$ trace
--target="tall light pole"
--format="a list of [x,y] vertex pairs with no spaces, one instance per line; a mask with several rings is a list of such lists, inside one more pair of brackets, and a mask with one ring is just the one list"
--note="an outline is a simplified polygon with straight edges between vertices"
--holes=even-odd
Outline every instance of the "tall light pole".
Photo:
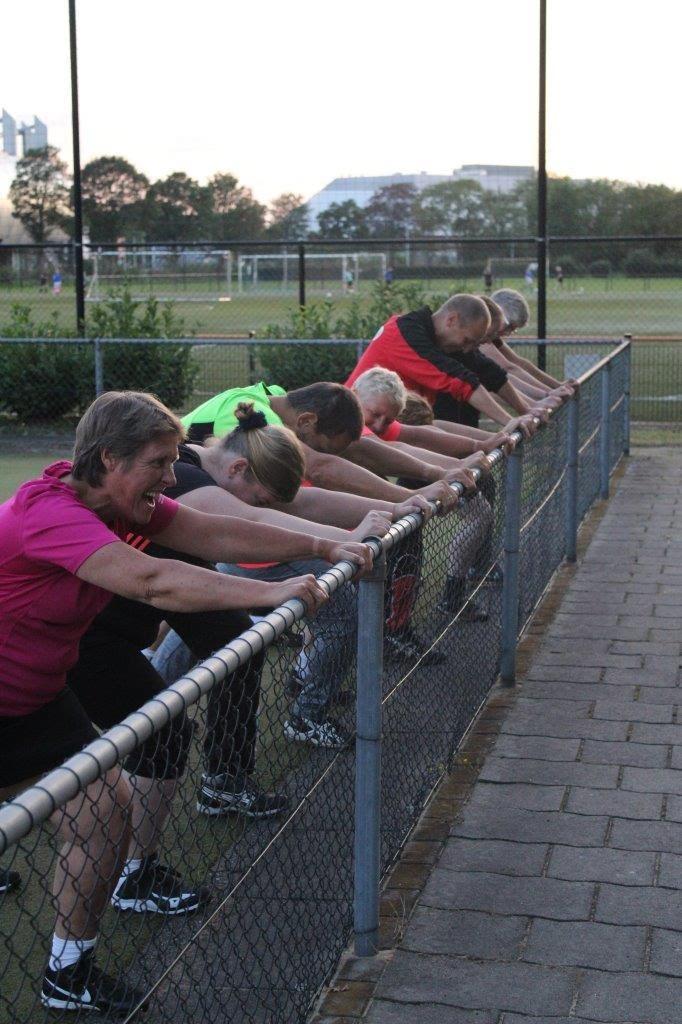
[[538,356],[538,365],[542,370],[546,370],[546,345],[544,341],[547,332],[546,313],[547,281],[547,187],[546,158],[546,0],[540,0],[539,76],[538,129],[538,172],[537,205],[537,279],[538,283],[537,312]]
[[82,195],[80,152],[77,55],[76,9],[75,0],[69,0],[70,63],[71,68],[72,127],[73,149],[73,160],[74,244],[77,329],[79,337],[85,335],[85,302],[83,248]]

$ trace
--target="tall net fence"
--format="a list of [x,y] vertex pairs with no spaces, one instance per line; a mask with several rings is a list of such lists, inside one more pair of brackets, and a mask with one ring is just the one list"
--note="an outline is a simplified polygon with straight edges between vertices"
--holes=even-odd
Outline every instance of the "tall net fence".
[[[220,613],[168,616],[172,631],[153,655],[153,665],[171,685],[139,708],[134,699],[120,725],[106,720],[101,693],[125,679],[116,673],[143,660],[143,605],[134,636],[111,630],[96,641],[110,662],[111,680],[92,678],[83,646],[74,688],[102,736],[0,809],[0,1019],[19,1024],[88,1018],[92,1006],[70,1005],[74,978],[46,965],[57,911],[60,935],[97,935],[96,964],[108,982],[90,968],[84,983],[92,1003],[106,990],[117,1019],[156,1022],[287,1024],[305,1020],[353,931],[371,952],[378,926],[379,877],[395,859],[499,673],[511,680],[516,638],[574,540],[578,522],[600,494],[608,493],[609,476],[628,444],[628,344],[623,344],[584,375],[578,396],[510,456],[493,452],[491,471],[449,516],[408,515],[372,544],[376,566],[366,580],[353,580],[351,565],[319,566],[331,599],[311,620],[298,600],[267,613],[224,647],[228,623]],[[325,742],[312,743],[299,724],[315,708],[333,709]]]

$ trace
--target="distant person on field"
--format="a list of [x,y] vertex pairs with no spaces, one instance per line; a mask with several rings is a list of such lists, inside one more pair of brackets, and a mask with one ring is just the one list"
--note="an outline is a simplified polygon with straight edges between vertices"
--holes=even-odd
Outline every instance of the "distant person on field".
[[57,296],[61,294],[62,284],[62,276],[60,270],[54,270],[52,277],[52,287],[53,295]]
[[489,259],[484,269],[483,274],[484,290],[486,295],[491,294],[493,283],[493,275],[491,262]]
[[393,283],[395,275],[394,270],[390,265],[386,270],[384,274],[384,282],[389,285]]
[[556,280],[559,286],[562,287],[564,280],[564,274],[563,269],[560,265],[556,265],[555,270],[555,274]]
[[347,292],[351,293],[354,289],[354,274],[352,270],[348,269],[345,273],[345,283]]

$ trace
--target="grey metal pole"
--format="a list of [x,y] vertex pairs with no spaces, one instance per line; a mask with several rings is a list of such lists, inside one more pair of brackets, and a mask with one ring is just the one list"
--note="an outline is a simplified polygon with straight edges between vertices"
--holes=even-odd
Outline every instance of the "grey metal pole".
[[611,436],[610,423],[610,395],[611,363],[609,360],[604,366],[601,372],[601,403],[600,426],[600,496],[603,501],[609,498],[610,470],[610,440]]
[[503,685],[512,686],[515,682],[515,669],[516,649],[519,621],[519,558],[522,474],[523,464],[523,446],[521,442],[508,459],[505,495],[504,560],[504,579],[502,595],[502,625],[501,678]]
[[579,479],[579,392],[571,398],[568,405],[567,446],[567,482],[565,520],[566,557],[569,562],[575,562],[577,557],[578,507]]
[[354,910],[355,952],[360,958],[377,954],[379,941],[380,827],[381,793],[381,695],[383,656],[384,593],[386,572],[383,554],[375,563],[371,574],[360,580],[358,607],[356,743],[355,813],[355,869]]
[[632,335],[625,335],[625,337],[630,343],[625,352],[625,383],[623,407],[623,455],[630,455],[630,404],[631,382],[632,360]]
[[97,397],[103,393],[104,389],[104,379],[103,350],[99,338],[94,338],[94,361],[95,383],[95,396]]

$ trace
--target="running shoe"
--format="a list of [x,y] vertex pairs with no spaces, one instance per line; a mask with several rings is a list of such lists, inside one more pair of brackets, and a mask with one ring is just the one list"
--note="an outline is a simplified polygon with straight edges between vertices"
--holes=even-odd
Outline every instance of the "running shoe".
[[137,1006],[144,1003],[144,994],[136,990],[124,981],[114,979],[99,969],[93,959],[93,950],[89,949],[83,952],[75,963],[57,970],[46,968],[41,991],[41,1002],[46,1008],[73,1011],[85,1010],[120,1015],[127,1015]]
[[235,779],[225,773],[212,775],[203,774],[197,802],[197,810],[204,815],[219,816],[229,813],[236,813],[254,819],[266,819],[284,813],[288,807],[288,801],[285,795],[265,792],[259,789],[249,780],[243,781],[239,790],[235,788]]
[[193,889],[170,867],[159,862],[156,854],[143,859],[141,866],[137,870],[121,876],[111,898],[112,905],[118,910],[142,913],[148,912],[171,916],[193,912],[206,905],[211,900],[208,891],[203,889]]
[[313,746],[330,749],[343,749],[351,743],[351,735],[344,730],[334,721],[320,717],[319,720],[292,715],[284,725],[284,735],[288,740],[298,742],[307,743]]

